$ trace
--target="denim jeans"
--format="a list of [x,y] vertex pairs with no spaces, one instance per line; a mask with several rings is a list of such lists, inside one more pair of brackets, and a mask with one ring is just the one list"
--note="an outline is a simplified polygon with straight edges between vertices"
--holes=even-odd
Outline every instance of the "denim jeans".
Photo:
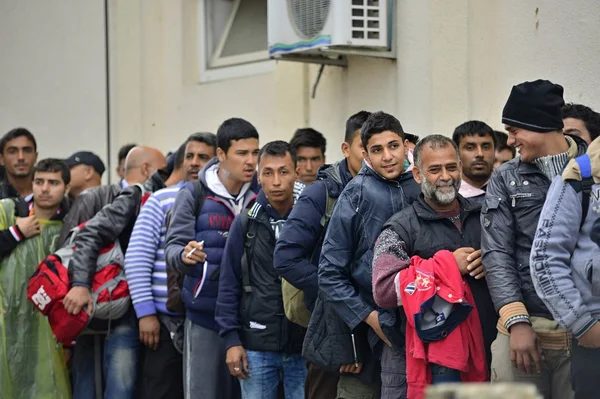
[[[102,336],[97,337],[103,341],[103,358],[102,356],[104,387],[104,398],[111,399],[117,398],[122,399],[134,398],[138,373],[138,351],[140,346],[138,322],[132,310],[119,320],[111,322],[110,331],[106,337]],[[94,342],[95,336],[89,335],[84,335],[77,338],[77,342],[74,351],[72,368],[73,372],[73,399],[95,399],[95,357]]]
[[460,371],[435,364],[430,364],[431,373],[432,375],[431,384],[433,385],[437,384],[448,383],[461,382],[461,378]]
[[307,374],[306,363],[300,354],[286,354],[278,352],[269,352],[247,351],[249,374],[246,380],[240,380],[243,399],[277,399],[277,393],[279,382],[283,380],[285,399],[304,399],[304,384]]
[[185,399],[236,399],[240,397],[238,380],[230,375],[226,360],[226,353],[224,341],[216,331],[197,325],[186,319],[185,324],[185,334],[183,359],[184,389]]

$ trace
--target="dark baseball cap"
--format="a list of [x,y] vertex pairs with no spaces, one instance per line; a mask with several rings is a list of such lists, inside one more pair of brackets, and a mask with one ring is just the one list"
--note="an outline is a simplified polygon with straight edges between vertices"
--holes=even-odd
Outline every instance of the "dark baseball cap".
[[101,177],[105,170],[105,166],[101,159],[95,154],[91,152],[85,151],[81,151],[73,154],[68,158],[64,161],[70,169],[78,165],[84,165],[91,166]]

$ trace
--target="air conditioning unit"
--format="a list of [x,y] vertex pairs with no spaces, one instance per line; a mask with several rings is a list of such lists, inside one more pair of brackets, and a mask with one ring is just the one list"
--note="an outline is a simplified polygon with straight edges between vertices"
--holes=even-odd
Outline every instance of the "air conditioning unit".
[[391,52],[393,0],[268,0],[268,43],[269,53],[272,58],[279,58],[291,55],[353,54],[390,56]]

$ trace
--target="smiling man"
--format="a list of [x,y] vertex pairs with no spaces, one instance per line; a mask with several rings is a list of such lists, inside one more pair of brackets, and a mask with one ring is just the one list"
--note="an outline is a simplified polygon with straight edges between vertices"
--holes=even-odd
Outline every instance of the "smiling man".
[[37,144],[35,139],[31,132],[24,128],[16,128],[5,134],[0,141],[0,165],[4,166],[5,170],[5,179],[0,185],[0,199],[7,198],[16,198],[20,197],[29,202],[33,196],[32,181],[34,166],[37,160]]
[[482,259],[488,273],[487,282],[494,305],[500,316],[497,337],[492,348],[492,381],[504,382],[513,380],[535,384],[545,398],[573,398],[569,383],[570,355],[570,334],[559,326],[549,310],[536,293],[530,273],[530,255],[537,225],[552,179],[561,174],[570,159],[582,154],[587,148],[586,144],[580,137],[564,135],[561,108],[564,104],[563,87],[546,80],[538,80],[533,82],[525,82],[513,87],[502,113],[502,120],[509,135],[508,144],[519,149],[520,156],[500,166],[490,179],[481,213],[482,231]]
[[460,187],[460,194],[466,198],[473,198],[474,200],[482,202],[485,195],[485,187],[493,171],[495,156],[495,138],[493,129],[482,121],[472,120],[459,125],[454,131],[452,139],[456,144],[459,149],[462,166],[462,183]]
[[[347,184],[337,201],[324,239],[318,271],[320,294],[314,309],[316,314],[323,300],[348,327],[346,338],[354,333],[356,348],[362,360],[362,367],[343,367],[338,386],[338,397],[351,398],[378,398],[381,390],[381,398],[396,398],[403,383],[404,365],[403,340],[397,332],[395,312],[382,309],[376,305],[373,297],[371,275],[374,243],[384,223],[394,214],[414,202],[418,197],[420,190],[411,173],[405,173],[405,158],[408,151],[402,126],[394,116],[381,112],[370,114],[361,129],[361,138],[365,163],[356,177]],[[336,340],[332,335],[326,340]]]

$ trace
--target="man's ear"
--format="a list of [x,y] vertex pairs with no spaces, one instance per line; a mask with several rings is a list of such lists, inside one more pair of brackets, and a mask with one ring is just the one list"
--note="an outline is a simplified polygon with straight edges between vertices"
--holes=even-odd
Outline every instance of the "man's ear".
[[4,166],[4,158],[2,154],[0,154],[0,165],[3,166]]
[[85,177],[86,181],[90,180],[92,179],[95,172],[95,170],[90,166],[86,166],[86,170]]
[[347,142],[343,142],[341,146],[341,149],[345,158],[347,158],[350,154],[350,147]]
[[371,166],[372,164],[372,163],[368,154],[368,152],[363,149],[362,152],[362,153],[364,160],[366,160]]
[[422,184],[422,181],[420,172],[417,166],[415,165],[413,165],[413,167],[412,171],[414,179],[419,185]]
[[67,197],[71,189],[71,183],[70,183],[65,186],[65,192],[64,197]]
[[227,157],[226,153],[220,148],[217,148],[216,154],[219,161],[221,163],[225,162]]

